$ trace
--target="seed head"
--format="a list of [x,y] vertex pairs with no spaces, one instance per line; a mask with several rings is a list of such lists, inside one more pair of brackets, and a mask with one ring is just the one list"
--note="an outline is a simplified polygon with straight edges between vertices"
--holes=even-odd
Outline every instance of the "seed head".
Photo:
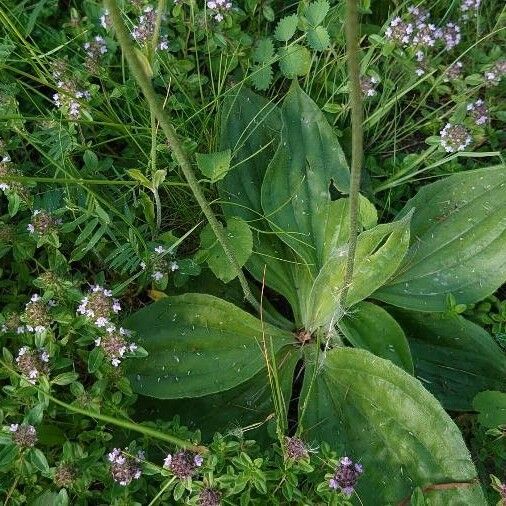
[[198,500],[198,506],[220,506],[221,502],[221,493],[215,489],[209,488],[205,488],[200,492]]
[[489,118],[488,110],[485,103],[482,99],[479,99],[474,102],[467,105],[467,109],[470,113],[476,125],[480,126],[486,124]]
[[78,475],[75,468],[69,464],[60,464],[56,469],[54,473],[53,480],[55,484],[58,488],[67,488],[72,485]]
[[107,327],[110,323],[110,318],[115,314],[119,313],[121,309],[119,300],[112,297],[112,292],[98,285],[91,286],[91,288],[87,296],[82,299],[76,313],[84,315],[94,322],[97,327]]
[[285,448],[286,454],[288,458],[296,461],[301,460],[308,458],[308,452],[303,441],[296,437],[285,437]]
[[29,332],[41,333],[48,329],[53,321],[49,311],[53,304],[52,301],[44,302],[39,294],[33,294],[30,301],[26,304],[22,319],[26,322],[25,330]]
[[35,234],[40,236],[48,234],[57,230],[57,226],[61,224],[61,220],[54,218],[51,213],[44,210],[34,210],[31,223],[28,224],[27,229],[30,234]]
[[43,374],[47,374],[49,370],[48,364],[49,360],[49,354],[43,349],[37,350],[33,350],[24,345],[23,347],[19,349],[16,359],[17,367],[19,371],[30,383],[34,384],[36,380]]
[[132,334],[128,330],[121,327],[118,330],[114,325],[109,325],[106,329],[106,333],[95,340],[95,345],[101,347],[104,353],[114,367],[118,367],[119,366],[124,355],[128,351],[133,352],[137,349],[137,345],[131,342],[129,343],[126,338]]
[[26,424],[10,424],[10,431],[12,434],[12,439],[15,444],[21,449],[31,448],[37,443],[38,439],[36,430],[34,426]]

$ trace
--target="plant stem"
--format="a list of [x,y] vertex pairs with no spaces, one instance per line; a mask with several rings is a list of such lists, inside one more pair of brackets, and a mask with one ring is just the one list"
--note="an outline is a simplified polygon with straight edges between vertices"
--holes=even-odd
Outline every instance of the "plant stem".
[[105,0],[105,5],[109,12],[111,21],[116,33],[118,41],[129,64],[132,73],[143,93],[151,109],[157,118],[166,137],[175,159],[180,166],[185,177],[197,201],[222,247],[227,258],[236,272],[246,300],[256,309],[259,310],[259,305],[252,293],[242,270],[232,250],[222,227],[208,203],[205,199],[199,185],[188,157],[152,85],[141,63],[136,55],[127,30],[123,22],[116,0]]
[[363,119],[362,96],[360,84],[359,53],[359,20],[357,8],[358,0],[346,0],[345,28],[347,60],[349,79],[349,86],[351,110],[352,140],[351,178],[349,200],[350,198],[350,213],[349,217],[350,229],[349,247],[343,286],[340,298],[340,306],[345,307],[347,293],[352,280],[360,220],[359,211],[359,196],[363,151]]

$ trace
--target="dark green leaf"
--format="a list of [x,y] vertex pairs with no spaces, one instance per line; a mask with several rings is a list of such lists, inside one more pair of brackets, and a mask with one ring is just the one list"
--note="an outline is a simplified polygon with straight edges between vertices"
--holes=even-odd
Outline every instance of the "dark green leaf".
[[391,312],[404,330],[410,344],[414,362],[416,375],[422,380],[427,389],[431,391],[448,410],[465,411],[472,409],[472,400],[477,393],[483,390],[506,389],[506,357],[490,335],[484,329],[460,316],[447,317],[443,315],[391,309]]
[[[141,394],[159,398],[171,399],[203,396],[231,389],[252,377],[265,365],[261,349],[263,336],[261,321],[232,304],[212,296],[200,294],[186,294],[178,297],[167,297],[137,312],[127,320],[126,327],[136,331],[139,344],[149,352],[149,358],[128,361],[127,366],[134,390]],[[265,337],[273,337],[273,347],[275,352],[294,341],[293,334],[265,324]]]
[[413,363],[408,342],[400,325],[382,308],[369,302],[360,302],[354,307],[349,316],[345,316],[338,324],[340,329],[353,346],[365,349],[383,358],[390,360],[395,364],[404,369],[409,373],[413,374]]
[[479,412],[478,421],[487,428],[495,428],[499,426],[506,426],[506,393],[497,391],[484,391],[476,395],[473,402],[474,409]]
[[[322,358],[310,357],[311,369],[306,371],[302,396],[303,400],[314,377],[303,422],[306,431],[303,435],[307,440],[327,441],[337,453],[360,461],[365,468],[356,490],[363,504],[397,504],[410,496],[415,488],[438,484],[463,482],[460,488],[430,492],[430,504],[440,506],[474,505],[481,506],[486,505],[471,458],[459,430],[434,397],[426,391],[418,380],[393,364],[364,350],[348,348],[338,348],[329,351]],[[318,367],[317,374],[313,375],[314,366]]]
[[411,247],[395,277],[384,287],[379,289],[374,296],[388,303],[408,309],[427,311],[445,311],[447,295],[453,293],[457,304],[469,304],[482,299],[491,294],[506,281],[506,181],[506,170],[503,165],[456,174],[426,186],[407,204],[399,216],[404,216],[415,208],[411,228]]

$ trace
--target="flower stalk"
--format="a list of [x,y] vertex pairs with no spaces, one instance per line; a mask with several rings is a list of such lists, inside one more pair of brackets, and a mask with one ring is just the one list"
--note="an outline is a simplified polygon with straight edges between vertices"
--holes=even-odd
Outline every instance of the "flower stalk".
[[134,77],[141,89],[150,108],[155,115],[166,138],[175,159],[179,165],[197,201],[208,221],[227,258],[236,272],[246,300],[256,309],[259,310],[259,305],[252,293],[242,270],[231,248],[228,240],[221,225],[214,214],[209,204],[204,197],[189,159],[176,133],[174,128],[165,111],[142,64],[136,54],[126,27],[122,19],[116,0],[104,0],[105,6],[109,12],[110,19],[120,45]]
[[350,212],[349,216],[350,230],[349,247],[345,272],[343,287],[340,298],[340,306],[345,307],[346,299],[353,276],[354,263],[360,223],[359,208],[359,195],[363,154],[363,112],[359,62],[359,19],[357,7],[358,0],[346,0],[345,29],[347,62],[349,81],[352,133],[352,150],[350,191],[349,195],[350,203]]

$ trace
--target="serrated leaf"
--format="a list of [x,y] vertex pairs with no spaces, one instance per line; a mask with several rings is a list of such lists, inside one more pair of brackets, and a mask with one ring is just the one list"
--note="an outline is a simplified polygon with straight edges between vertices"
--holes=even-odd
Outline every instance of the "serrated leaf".
[[360,302],[353,309],[351,313],[339,321],[338,326],[348,340],[356,347],[365,349],[376,355],[389,360],[413,375],[413,362],[408,342],[403,330],[394,318],[382,308],[369,302]]
[[272,65],[263,64],[252,66],[250,78],[251,82],[255,88],[260,91],[264,91],[268,89],[272,81],[273,76]]
[[[209,266],[215,275],[224,282],[227,283],[236,277],[236,271],[229,261],[221,245],[218,241],[209,224],[202,231],[200,236],[201,244],[201,249],[206,250],[207,256],[206,260]],[[251,230],[247,223],[241,219],[236,217],[227,219],[227,224],[224,230],[233,253],[240,267],[244,265],[252,253],[253,243],[253,239]]]
[[413,357],[416,375],[421,379],[428,390],[436,396],[446,409],[454,411],[467,411],[472,409],[472,400],[477,393],[483,390],[506,389],[506,357],[494,340],[484,329],[460,316],[451,316],[409,311],[390,308],[389,310],[404,329],[409,342]]
[[389,283],[376,292],[373,296],[388,303],[409,309],[425,311],[444,311],[448,308],[446,302],[449,294],[453,294],[457,304],[467,304],[479,301],[489,295],[506,282],[506,183],[506,171],[503,165],[456,174],[426,186],[407,203],[400,216],[415,209],[412,222],[411,247],[399,270]]
[[484,391],[477,394],[473,401],[473,407],[479,413],[478,420],[481,424],[488,428],[495,428],[499,426],[506,426],[506,393],[498,391]]
[[318,26],[315,28],[309,29],[307,33],[307,40],[308,44],[313,50],[318,51],[323,51],[329,47],[330,41],[330,37],[327,29],[322,26]]
[[230,303],[209,295],[197,294],[187,294],[177,297],[167,297],[139,311],[127,319],[126,326],[136,332],[138,343],[148,351],[149,358],[128,361],[126,365],[134,390],[141,394],[164,399],[171,399],[203,396],[231,389],[252,377],[264,367],[264,358],[260,347],[264,334],[272,339],[274,353],[293,342],[293,334],[269,325],[264,325],[256,318]]
[[330,6],[327,0],[318,0],[317,1],[311,2],[304,11],[304,15],[308,22],[314,27],[315,27],[323,22],[329,10]]
[[252,53],[253,59],[256,63],[270,63],[274,56],[274,46],[270,38],[259,39]]
[[303,76],[308,73],[311,65],[311,56],[309,50],[305,47],[298,44],[293,44],[286,47],[282,47],[278,49],[279,59],[280,57],[279,64],[281,71],[286,78],[293,79],[299,76]]
[[278,41],[285,42],[289,41],[294,35],[297,29],[298,21],[298,17],[295,13],[294,15],[287,16],[281,19],[278,23],[274,32],[274,36]]
[[[314,355],[316,347],[308,348],[310,366],[305,373],[302,400],[307,396],[312,379],[308,402],[302,422],[305,429],[301,436],[308,441],[328,442],[337,455],[346,455],[362,464],[364,469],[355,490],[363,504],[399,504],[412,493],[414,488],[446,483],[461,483],[454,489],[429,491],[426,498],[435,506],[455,506],[463,504],[486,506],[486,502],[477,479],[477,474],[459,429],[433,396],[427,392],[419,381],[389,361],[379,358],[364,350],[341,348],[330,350],[318,361]],[[318,374],[314,374],[313,368],[318,366]]]
[[215,182],[224,178],[230,169],[231,155],[231,149],[227,149],[222,151],[210,153],[196,153],[196,159],[199,169],[203,175],[211,180],[211,182]]

